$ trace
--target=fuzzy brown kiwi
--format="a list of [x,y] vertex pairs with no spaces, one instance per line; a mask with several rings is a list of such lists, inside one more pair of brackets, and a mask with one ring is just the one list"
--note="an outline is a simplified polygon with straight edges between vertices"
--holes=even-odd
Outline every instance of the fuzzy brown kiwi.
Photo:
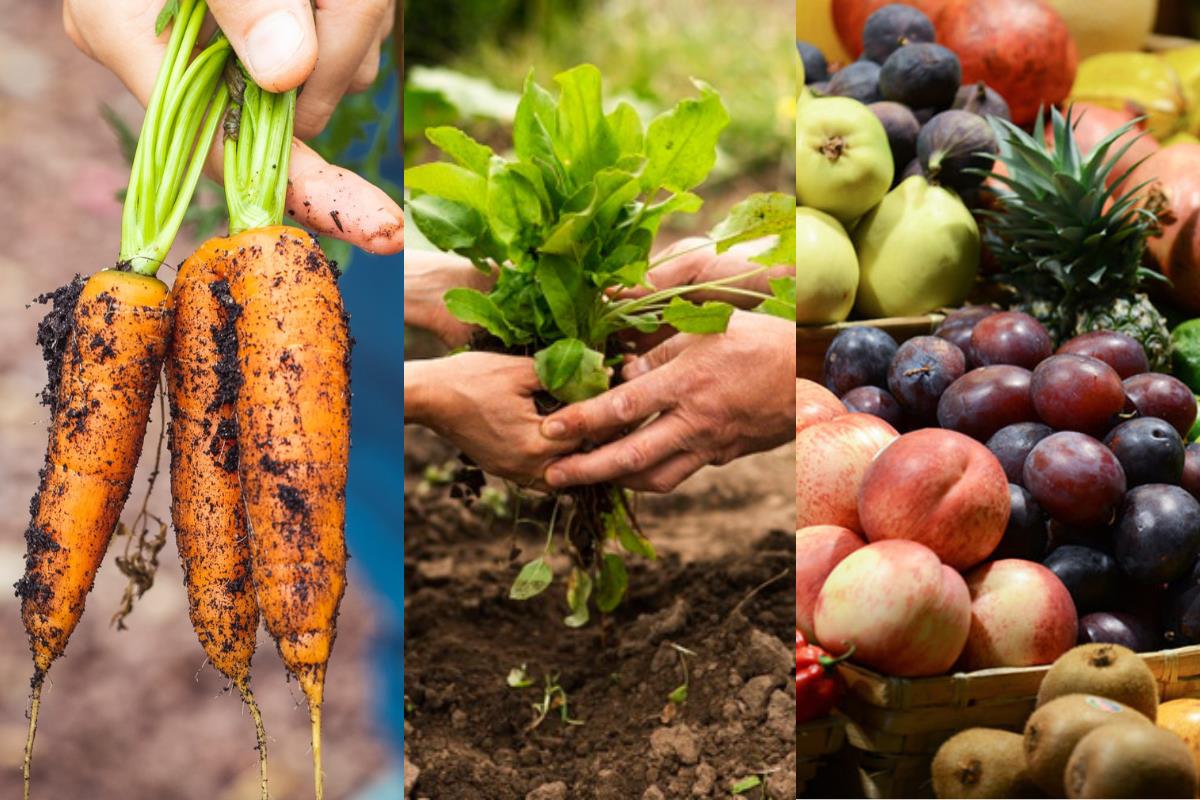
[[932,777],[935,794],[939,798],[1028,798],[1040,796],[1027,770],[1021,735],[1013,732],[984,728],[973,728],[958,733],[941,745],[932,762]]
[[1043,680],[1038,695],[1038,706],[1043,705],[1053,699],[1070,694],[1086,693],[1108,698],[1124,704],[1141,712],[1151,721],[1156,719],[1158,700],[1158,686],[1147,664],[1133,651],[1120,645],[1105,643],[1093,643],[1075,647],[1056,660]]
[[1083,737],[1076,746],[1069,760],[1065,774],[1066,796],[1070,798],[1195,798],[1197,790],[1197,775],[1195,762],[1189,749],[1180,737],[1173,733],[1153,726],[1116,724],[1098,727]]
[[1143,714],[1121,703],[1094,695],[1073,694],[1055,699],[1036,709],[1026,722],[1024,733],[1024,749],[1026,761],[1032,779],[1043,791],[1053,797],[1065,797],[1064,773],[1068,760],[1077,743],[1090,731],[1102,725],[1119,724],[1153,725]]

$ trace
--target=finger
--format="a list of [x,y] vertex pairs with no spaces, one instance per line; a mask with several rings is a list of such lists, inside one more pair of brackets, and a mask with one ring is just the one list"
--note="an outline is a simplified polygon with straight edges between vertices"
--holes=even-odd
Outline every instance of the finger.
[[304,143],[294,139],[287,199],[287,213],[300,224],[325,235],[344,240],[371,253],[392,254],[402,251],[404,243],[404,219],[400,207],[384,192],[353,172],[328,163]]
[[309,78],[317,64],[318,48],[317,33],[309,0],[209,0],[209,8],[243,64],[257,84],[268,91],[281,92],[298,87]]
[[388,8],[387,0],[319,0],[315,14],[316,33],[320,43],[320,57],[298,100],[295,122],[296,135],[303,139],[311,138],[321,131],[362,65],[364,57],[372,48],[378,46],[379,36]]
[[666,493],[674,490],[681,483],[707,463],[705,457],[693,452],[684,452],[667,459],[649,470],[628,476],[618,481],[621,486],[636,491],[659,493]]
[[665,415],[624,437],[588,453],[572,455],[553,463],[546,471],[544,479],[549,486],[559,488],[610,481],[646,471],[679,453],[686,439],[685,423],[676,415]]
[[154,36],[155,21],[160,4],[150,3],[140,13],[110,14],[106,4],[86,3],[64,4],[64,29],[73,42],[87,55],[112,71],[145,108],[152,94],[157,74],[165,54],[170,29],[166,30],[158,38]]
[[622,370],[622,375],[627,381],[631,381],[669,363],[696,341],[696,335],[690,334],[677,334],[667,339],[650,350],[643,355],[627,363]]
[[594,398],[570,405],[548,417],[542,424],[542,434],[550,439],[591,438],[604,431],[627,426],[644,420],[650,416],[669,407],[673,402],[668,380],[661,371],[647,374],[642,380],[627,382]]
[[347,89],[349,93],[363,92],[370,88],[377,78],[380,70],[381,46],[377,41],[370,49],[352,78]]

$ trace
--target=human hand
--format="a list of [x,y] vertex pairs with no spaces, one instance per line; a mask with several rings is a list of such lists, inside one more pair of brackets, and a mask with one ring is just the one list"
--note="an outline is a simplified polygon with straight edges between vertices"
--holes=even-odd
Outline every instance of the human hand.
[[[393,0],[318,0],[315,13],[309,0],[209,0],[210,10],[249,72],[260,85],[272,91],[284,91],[305,84],[297,105],[295,128],[297,136],[305,139],[321,131],[344,92],[366,89],[377,74],[380,44],[391,30]],[[403,216],[398,205],[379,189],[353,173],[325,162],[317,153],[296,139],[293,144],[287,201],[288,213],[299,223],[322,234],[340,238],[374,253],[395,253],[403,249]],[[114,72],[144,106],[148,103],[170,31],[156,38],[153,28],[163,0],[64,0],[64,30],[80,50]],[[219,180],[223,164],[219,145],[214,147],[207,162],[208,173]]]
[[795,351],[794,324],[775,316],[735,311],[725,334],[702,335],[678,334],[624,367],[625,383],[597,397],[562,409],[541,422],[543,435],[557,442],[603,441],[616,432],[638,424],[643,426],[590,452],[570,455],[553,463],[545,474],[545,483],[554,488],[613,480],[630,489],[667,493],[702,466],[725,463],[742,455],[775,447],[794,436],[795,401],[794,397]]
[[542,388],[530,358],[480,352],[465,352],[453,356],[405,363],[405,421],[424,425],[453,443],[485,471],[527,486],[540,486],[540,477],[553,459],[577,448],[579,441],[568,436],[550,441],[538,432],[541,421],[532,396]]
[[453,288],[461,287],[487,291],[495,283],[495,277],[485,274],[465,259],[452,254],[416,250],[406,253],[404,273],[404,324],[433,332],[447,347],[456,348],[468,344],[477,327],[462,322],[449,313],[443,298],[446,292]]

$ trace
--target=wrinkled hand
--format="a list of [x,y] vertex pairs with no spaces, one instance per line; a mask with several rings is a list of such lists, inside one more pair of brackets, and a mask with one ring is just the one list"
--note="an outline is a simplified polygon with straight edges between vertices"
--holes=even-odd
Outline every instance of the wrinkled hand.
[[[394,0],[317,0],[315,11],[309,0],[209,0],[209,9],[255,81],[271,91],[285,91],[305,84],[297,105],[295,132],[300,139],[318,134],[345,92],[365,90],[377,75],[381,43],[392,26]],[[403,249],[403,216],[398,206],[381,190],[351,172],[329,164],[297,138],[293,145],[287,202],[288,213],[301,224],[320,233],[345,240],[373,253],[395,253]],[[114,72],[144,106],[149,101],[170,30],[155,38],[153,27],[164,0],[64,0],[64,30],[80,50]],[[222,160],[217,145],[208,159],[207,172],[219,180]]]
[[794,436],[795,324],[776,317],[739,311],[732,316],[725,335],[677,335],[625,366],[623,374],[627,382],[600,396],[562,409],[543,421],[542,434],[555,441],[602,440],[635,424],[641,427],[588,453],[570,455],[553,463],[545,474],[546,483],[554,488],[613,480],[637,491],[668,492],[705,464],[724,464],[737,457],[777,446]]
[[485,274],[471,264],[468,260],[452,254],[416,250],[406,253],[404,280],[404,324],[432,332],[449,348],[465,346],[478,328],[462,322],[449,313],[443,300],[445,293],[452,288],[463,287],[486,291],[494,284],[495,278]]
[[527,486],[537,485],[548,464],[554,459],[576,448],[580,441],[576,438],[547,439],[538,431],[541,421],[532,396],[542,388],[530,358],[480,352],[467,352],[448,357],[405,363],[405,421],[425,425],[450,441],[487,472]]

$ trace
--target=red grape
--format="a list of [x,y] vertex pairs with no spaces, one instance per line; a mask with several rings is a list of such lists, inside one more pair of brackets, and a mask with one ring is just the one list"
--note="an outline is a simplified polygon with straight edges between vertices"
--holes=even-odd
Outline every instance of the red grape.
[[1136,339],[1123,333],[1108,331],[1095,331],[1074,337],[1058,348],[1057,354],[1071,353],[1096,358],[1106,363],[1116,371],[1122,379],[1149,371],[1149,363],[1143,346]]
[[1060,430],[1073,430],[1101,436],[1110,429],[1126,405],[1125,389],[1117,372],[1106,363],[1092,357],[1070,354],[1049,357],[1034,370],[1031,385],[1032,400],[1039,416],[1050,426]]
[[1197,416],[1197,400],[1185,383],[1171,376],[1159,373],[1143,373],[1127,378],[1124,382],[1124,388],[1141,416],[1157,417],[1170,423],[1185,440]]
[[1024,368],[1008,365],[993,365],[973,370],[957,380],[945,391],[938,404],[938,422],[943,427],[963,433],[980,441],[985,441],[1001,428],[1014,423],[1035,421],[1037,417],[1031,398],[1031,373]]
[[893,396],[907,413],[911,422],[921,425],[936,423],[937,404],[943,392],[965,372],[965,357],[959,348],[946,340],[931,336],[912,338],[901,345],[892,361],[888,374],[888,388]]
[[996,313],[978,321],[971,335],[970,344],[973,360],[977,365],[1009,364],[1032,369],[1052,354],[1053,346],[1048,332],[1036,319],[1027,314],[1012,311]]
[[1126,490],[1126,479],[1119,461],[1101,442],[1085,434],[1076,432],[1060,432],[1043,439],[1031,451],[1024,465],[1024,485],[1043,509],[1054,519],[1071,526],[1103,526],[1109,523]]

